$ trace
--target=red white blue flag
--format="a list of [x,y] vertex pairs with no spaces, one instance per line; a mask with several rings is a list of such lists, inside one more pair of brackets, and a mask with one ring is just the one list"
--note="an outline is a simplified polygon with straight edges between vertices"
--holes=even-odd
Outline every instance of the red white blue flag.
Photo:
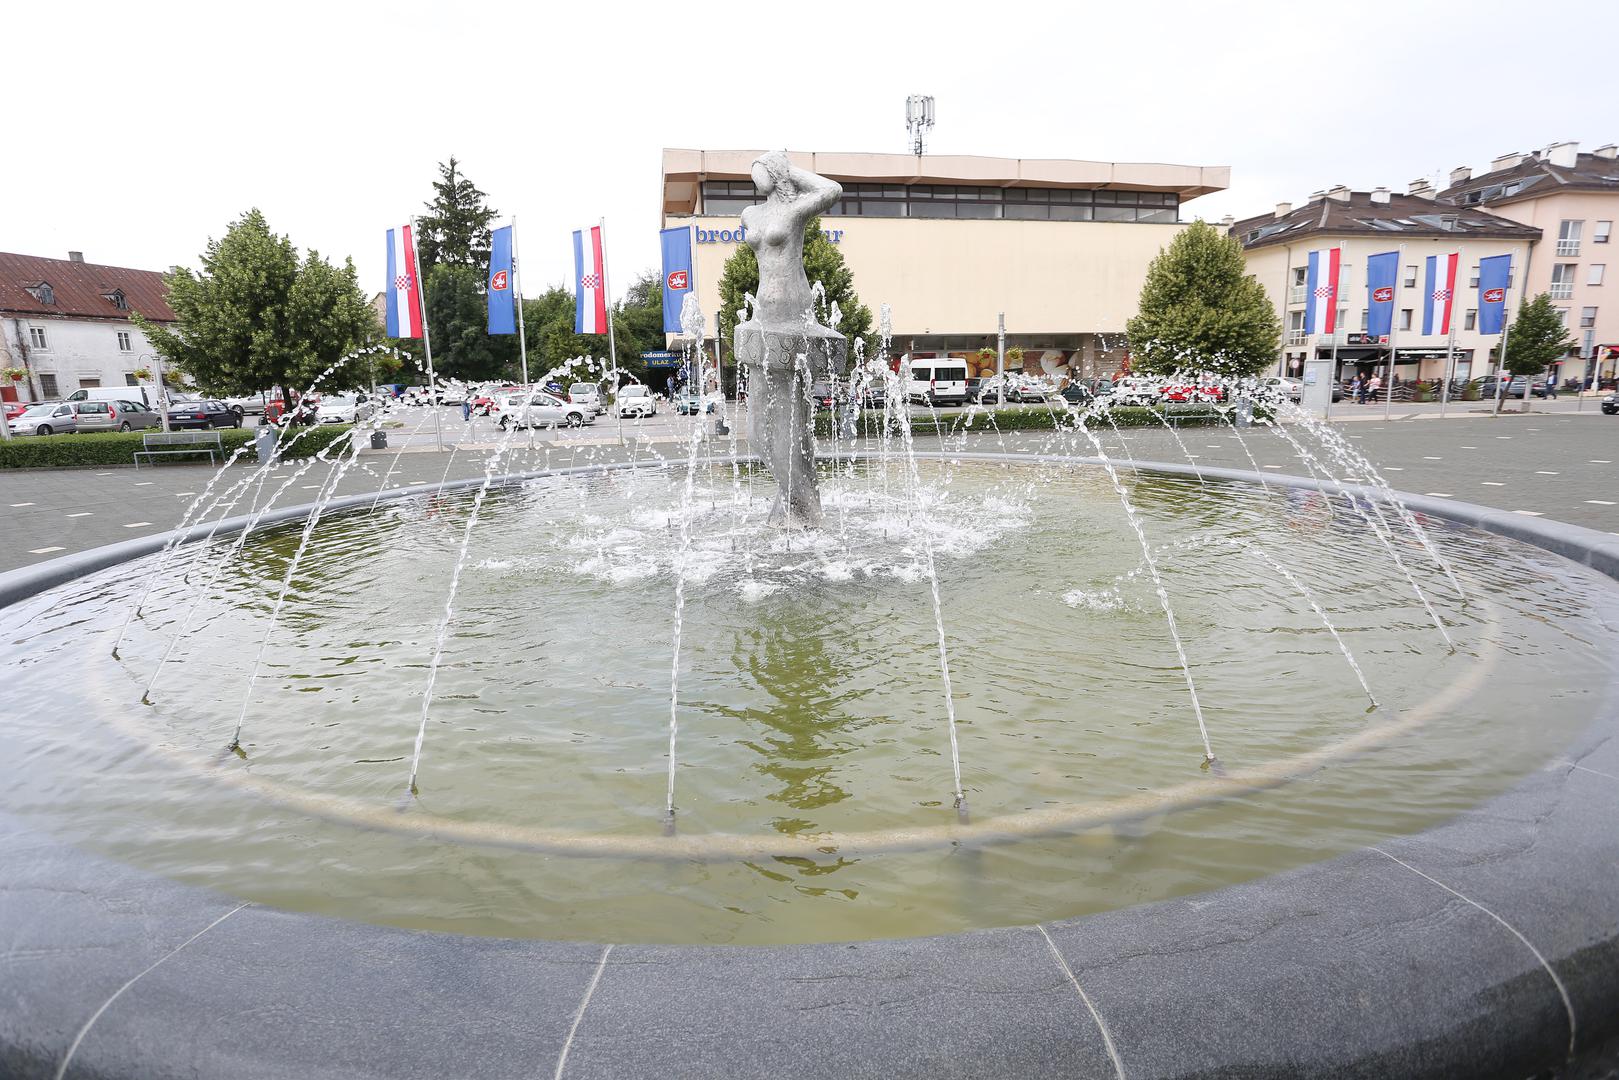
[[1306,289],[1305,331],[1307,335],[1336,333],[1337,303],[1339,292],[1341,248],[1333,248],[1309,252]]
[[1426,263],[1423,326],[1423,335],[1439,334],[1447,336],[1450,332],[1459,254],[1451,253],[1447,255],[1427,256]]
[[417,269],[412,225],[408,224],[387,231],[387,283],[384,294],[386,300],[385,333],[389,338],[419,338],[423,336],[423,327],[420,284]]
[[576,313],[575,334],[604,334],[608,331],[604,251],[601,225],[573,232],[576,275]]

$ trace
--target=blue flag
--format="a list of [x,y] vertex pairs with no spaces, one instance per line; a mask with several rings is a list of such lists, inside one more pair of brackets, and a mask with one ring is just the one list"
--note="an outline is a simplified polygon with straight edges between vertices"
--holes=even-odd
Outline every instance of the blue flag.
[[663,288],[663,330],[667,333],[681,333],[680,317],[684,296],[694,294],[695,280],[690,226],[661,229],[660,237],[662,254]]
[[513,280],[513,226],[506,226],[492,231],[492,247],[487,286],[488,330],[489,335],[516,334]]
[[1380,338],[1391,334],[1396,296],[1396,286],[1399,269],[1399,253],[1395,251],[1369,256],[1367,262],[1368,311],[1367,333]]
[[1480,260],[1479,283],[1478,332],[1482,335],[1499,335],[1505,326],[1505,302],[1511,274],[1511,255],[1501,255]]

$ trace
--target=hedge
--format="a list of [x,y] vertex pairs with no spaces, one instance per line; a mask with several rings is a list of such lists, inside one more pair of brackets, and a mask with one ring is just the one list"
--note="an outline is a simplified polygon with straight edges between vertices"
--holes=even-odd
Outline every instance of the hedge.
[[[988,433],[1029,430],[1073,429],[1074,423],[1065,407],[1034,405],[1005,407],[998,411],[985,407],[972,412],[949,410],[934,415],[924,412],[911,414],[910,423],[914,435]],[[1226,423],[1226,409],[1210,405],[1195,404],[1173,405],[1163,406],[1115,406],[1105,414],[1090,415],[1086,422],[1093,431],[1109,430],[1108,416],[1117,427],[1162,426],[1169,417],[1178,425],[1217,425]],[[876,434],[882,422],[882,410],[862,410],[855,427],[861,435]],[[817,438],[825,440],[831,437],[831,413],[817,412],[814,425]],[[1255,418],[1269,418],[1268,410],[1256,408]]]
[[[133,454],[143,448],[142,432],[124,433],[94,433],[15,437],[0,444],[0,469],[51,468],[87,466],[129,465],[134,463]],[[328,425],[313,429],[292,429],[292,435],[283,432],[284,440],[301,431],[302,435],[283,452],[282,457],[289,460],[309,457],[346,436],[352,429],[352,425]],[[239,447],[253,441],[254,432],[244,429],[227,428],[218,430],[226,457]],[[256,460],[256,452],[250,447],[240,460]],[[170,459],[185,462],[203,462],[204,457]]]

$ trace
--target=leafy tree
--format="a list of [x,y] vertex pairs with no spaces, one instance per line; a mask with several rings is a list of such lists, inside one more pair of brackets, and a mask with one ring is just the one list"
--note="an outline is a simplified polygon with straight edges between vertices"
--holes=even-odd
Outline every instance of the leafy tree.
[[1259,281],[1246,272],[1240,242],[1199,220],[1180,233],[1151,263],[1140,295],[1138,314],[1127,322],[1133,370],[1149,374],[1169,374],[1186,367],[1228,376],[1256,375],[1275,362],[1280,344],[1280,322]]
[[[201,272],[179,267],[165,276],[169,304],[179,320],[173,328],[152,324],[137,313],[133,317],[161,357],[207,392],[223,395],[256,393],[268,387],[278,388],[289,403],[327,367],[379,339],[379,332],[373,312],[359,286],[351,259],[338,269],[311,249],[301,261],[289,237],[273,233],[261,212],[254,208],[230,225],[222,239],[210,239],[201,259]],[[346,373],[338,372],[333,379],[341,386]]]
[[[1516,317],[1507,329],[1507,350],[1503,365],[1512,376],[1528,377],[1544,372],[1551,363],[1563,357],[1574,344],[1548,293],[1543,292],[1530,301],[1521,301]],[[1499,412],[1506,387],[1498,385],[1496,408]],[[1529,410],[1532,395],[1526,387],[1525,396],[1525,411]]]
[[433,184],[435,196],[426,206],[428,212],[417,220],[417,244],[423,280],[428,280],[430,270],[441,262],[471,268],[481,273],[488,264],[491,248],[491,225],[498,213],[486,203],[487,196],[460,172],[460,164],[452,154],[447,163],[439,163],[440,179]]
[[[574,333],[576,303],[574,293],[563,287],[554,285],[538,298],[525,300],[523,308],[527,335],[530,372],[532,379],[581,355],[596,358],[597,374],[605,375],[611,368],[608,335],[580,335]],[[661,278],[650,270],[642,273],[611,310],[621,378],[645,379],[646,369],[639,353],[663,348]]]
[[[835,303],[842,314],[841,326],[833,327],[851,340],[863,338],[868,356],[875,355],[877,341],[872,329],[872,313],[860,300],[853,287],[853,277],[839,249],[826,238],[822,231],[821,220],[817,217],[806,223],[804,241],[804,269],[811,286],[820,283],[824,289],[828,308]],[[759,275],[756,255],[750,246],[741,243],[725,264],[720,282],[721,330],[728,350],[734,339],[734,329],[746,295],[758,293]],[[817,319],[824,318],[825,312],[816,311]]]

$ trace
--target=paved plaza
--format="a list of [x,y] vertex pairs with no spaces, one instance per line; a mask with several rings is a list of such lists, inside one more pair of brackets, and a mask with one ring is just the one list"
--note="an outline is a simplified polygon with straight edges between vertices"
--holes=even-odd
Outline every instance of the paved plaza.
[[[1581,412],[1570,402],[1560,402],[1540,411],[1496,417],[1458,409],[1442,422],[1432,410],[1397,406],[1391,421],[1374,407],[1339,407],[1337,429],[1368,456],[1394,488],[1570,522],[1619,535],[1619,417],[1605,417],[1588,402]],[[0,571],[172,528],[216,471],[205,465],[0,471]],[[506,440],[488,420],[462,421],[458,410],[442,409],[447,450],[436,450],[430,409],[403,410],[404,428],[391,429],[389,450],[366,450],[335,489],[341,495],[481,476],[490,453]],[[663,412],[649,421],[625,422],[620,442],[617,423],[606,416],[584,429],[546,434],[515,433],[502,472],[518,472],[587,462],[684,455],[694,419]],[[1104,433],[1104,444],[1112,456],[1175,462],[1190,456],[1198,465],[1304,473],[1289,443],[1259,427],[1239,439],[1231,429],[1195,427],[1174,434],[1155,427]],[[951,447],[1034,452],[1049,447],[1049,434],[986,432],[947,441]],[[289,504],[314,499],[332,466],[316,463],[295,480],[279,502]],[[302,464],[278,465],[266,490],[289,478]],[[919,437],[918,448],[934,448],[939,440]],[[728,451],[729,439],[720,439],[714,450]]]

